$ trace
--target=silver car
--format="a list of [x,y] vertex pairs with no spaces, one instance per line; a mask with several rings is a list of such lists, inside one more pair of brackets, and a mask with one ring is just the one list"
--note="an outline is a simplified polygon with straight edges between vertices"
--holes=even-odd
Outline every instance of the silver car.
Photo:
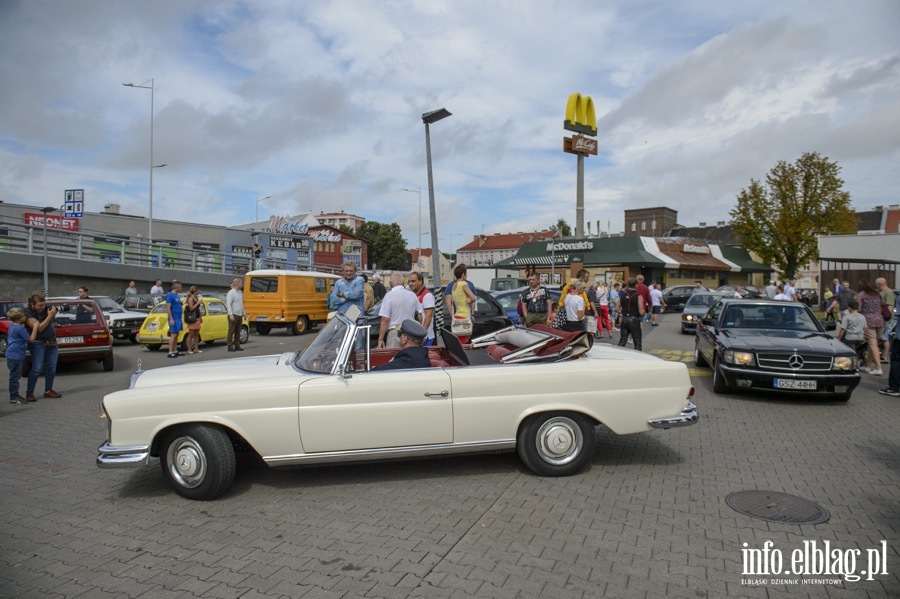
[[718,299],[725,298],[732,298],[734,293],[714,291],[697,291],[691,295],[685,304],[681,320],[681,330],[682,334],[695,333],[697,329],[697,322],[707,313],[709,309]]

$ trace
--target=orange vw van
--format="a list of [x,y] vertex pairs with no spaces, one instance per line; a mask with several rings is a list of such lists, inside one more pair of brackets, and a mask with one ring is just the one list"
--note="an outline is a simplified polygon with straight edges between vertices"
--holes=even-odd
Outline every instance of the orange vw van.
[[335,281],[341,277],[337,275],[315,272],[267,269],[251,271],[245,274],[243,294],[244,304],[248,319],[259,335],[266,335],[274,328],[287,328],[295,335],[303,334],[312,326],[326,322],[328,313],[328,296]]

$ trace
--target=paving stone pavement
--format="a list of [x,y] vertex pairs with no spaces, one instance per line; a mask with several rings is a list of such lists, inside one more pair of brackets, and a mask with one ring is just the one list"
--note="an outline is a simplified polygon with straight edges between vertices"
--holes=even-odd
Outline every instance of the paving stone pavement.
[[[713,395],[709,376],[694,376],[702,418],[696,427],[620,437],[598,428],[599,451],[589,470],[569,478],[541,478],[528,473],[513,454],[273,471],[252,458],[242,457],[233,490],[215,502],[188,502],[170,491],[158,467],[130,470],[98,471],[93,462],[102,436],[97,416],[98,388],[127,386],[127,373],[117,365],[133,363],[141,348],[117,345],[116,380],[88,369],[63,371],[60,377],[67,396],[22,407],[0,404],[0,508],[0,598],[135,598],[437,598],[874,597],[900,596],[900,400],[878,395],[874,376],[846,403],[757,395]],[[741,549],[760,549],[771,540],[789,567],[791,553],[810,541],[863,552],[855,572],[865,569],[866,550],[886,544],[887,574],[854,582],[805,585],[774,582],[839,576],[744,576]],[[831,512],[827,523],[809,526],[770,523],[736,513],[724,503],[729,492],[754,489],[786,492],[813,500]],[[664,326],[647,337],[671,359],[689,355],[688,342]],[[248,344],[249,353],[270,353],[274,337]]]

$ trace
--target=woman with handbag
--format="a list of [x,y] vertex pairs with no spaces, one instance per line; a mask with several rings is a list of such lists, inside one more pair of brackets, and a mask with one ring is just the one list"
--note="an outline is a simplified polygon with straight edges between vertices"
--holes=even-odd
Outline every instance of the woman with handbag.
[[188,330],[188,335],[186,340],[187,354],[202,353],[199,348],[200,336],[200,330],[202,323],[202,318],[200,314],[200,307],[202,303],[202,299],[199,295],[197,286],[192,285],[186,298],[186,309],[184,313],[184,317]]
[[467,267],[463,264],[459,264],[454,270],[455,281],[452,285],[452,289],[447,299],[453,318],[451,326],[451,331],[453,335],[459,338],[460,343],[466,343],[472,333],[473,325],[472,315],[477,299],[467,280]]
[[859,367],[860,371],[876,375],[882,375],[878,343],[884,328],[884,320],[881,309],[882,301],[881,295],[875,290],[867,280],[860,280],[857,287],[857,294],[856,298],[859,303],[859,311],[866,319],[866,326],[864,330],[864,343],[867,347],[866,366]]

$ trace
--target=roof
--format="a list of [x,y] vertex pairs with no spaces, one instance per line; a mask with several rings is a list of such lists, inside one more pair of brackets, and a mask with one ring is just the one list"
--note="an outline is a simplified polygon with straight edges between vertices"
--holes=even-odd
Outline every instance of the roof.
[[770,267],[753,260],[745,249],[726,245],[704,244],[697,249],[707,249],[709,251],[685,252],[687,244],[664,238],[633,237],[629,236],[564,240],[553,242],[551,251],[549,241],[524,244],[516,255],[499,262],[493,266],[511,265],[521,267],[532,265],[538,266],[565,265],[578,261],[595,266],[615,266],[624,264],[678,268],[682,266],[736,272],[771,272]]
[[735,243],[732,225],[720,225],[722,226],[684,227],[680,226],[674,228],[667,233],[665,237],[679,237],[717,242],[726,243]]
[[476,236],[472,241],[456,250],[457,252],[468,251],[487,251],[497,249],[515,249],[519,248],[526,243],[533,242],[552,237],[557,234],[556,230],[550,228],[550,230],[531,232],[522,232],[505,234],[481,235]]
[[261,269],[247,272],[244,276],[278,276],[282,275],[287,276],[316,277],[323,277],[336,279],[341,278],[339,275],[312,271],[296,271],[273,269]]

